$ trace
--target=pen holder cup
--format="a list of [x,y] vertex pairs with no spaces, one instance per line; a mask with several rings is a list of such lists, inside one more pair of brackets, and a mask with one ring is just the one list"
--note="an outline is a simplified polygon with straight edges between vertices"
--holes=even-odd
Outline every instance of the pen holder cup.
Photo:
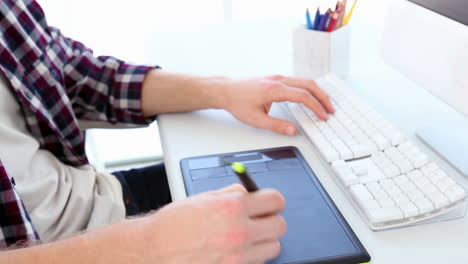
[[347,77],[349,70],[349,64],[350,32],[349,26],[342,27],[332,32],[326,32],[311,30],[301,26],[294,30],[293,37],[293,64],[295,76],[304,78],[315,79],[332,72],[344,79]]

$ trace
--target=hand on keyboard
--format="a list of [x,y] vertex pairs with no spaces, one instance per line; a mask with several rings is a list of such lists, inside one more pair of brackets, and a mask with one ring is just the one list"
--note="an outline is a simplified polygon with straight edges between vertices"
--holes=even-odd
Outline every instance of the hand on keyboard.
[[272,103],[286,101],[296,102],[304,104],[322,120],[328,119],[328,114],[334,112],[334,110],[328,96],[323,90],[318,87],[314,81],[305,79],[280,76],[278,75],[264,78],[247,80],[233,81],[230,86],[233,89],[227,89],[228,104],[226,108],[231,114],[241,121],[255,127],[268,129],[278,133],[292,136],[296,134],[296,128],[294,124],[288,121],[274,118],[268,115],[271,107]]
[[317,81],[322,88],[330,94],[332,103],[336,109],[335,114],[326,121],[320,120],[312,111],[300,104],[290,103],[289,107],[293,115],[322,157],[326,161],[341,185],[365,218],[372,229],[377,230],[412,224],[444,213],[465,204],[467,193],[458,183],[429,159],[427,155],[416,146],[389,122],[377,113],[364,101],[355,95],[342,81],[331,75]]

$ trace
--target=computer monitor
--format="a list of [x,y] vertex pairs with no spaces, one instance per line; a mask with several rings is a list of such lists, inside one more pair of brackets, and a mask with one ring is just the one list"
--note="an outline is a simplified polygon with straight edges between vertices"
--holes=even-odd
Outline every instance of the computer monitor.
[[[385,25],[383,40],[383,56],[386,62],[458,110],[468,116],[468,76],[467,72],[468,66],[468,25],[458,22],[458,20],[468,22],[468,0],[412,0],[431,9],[427,9],[410,1],[397,0],[389,8]],[[462,10],[455,14],[451,11],[456,9]],[[457,20],[450,18],[455,16]],[[401,40],[396,43],[395,39]],[[465,16],[461,17],[464,12]]]
[[441,120],[434,120],[434,124],[417,130],[417,136],[452,164],[464,175],[468,176],[468,163],[465,159],[468,155],[468,0],[394,0],[388,10],[385,23],[382,46],[382,54],[385,62],[428,91],[439,98],[462,114],[456,121],[446,120],[442,117],[427,117]]
[[442,15],[468,26],[468,0],[408,0]]

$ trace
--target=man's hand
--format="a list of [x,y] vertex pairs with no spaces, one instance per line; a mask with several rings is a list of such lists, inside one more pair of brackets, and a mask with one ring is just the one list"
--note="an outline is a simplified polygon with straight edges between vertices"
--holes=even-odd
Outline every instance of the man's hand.
[[263,190],[248,194],[241,185],[234,185],[225,189],[195,196],[183,201],[176,202],[164,208],[152,216],[146,218],[141,226],[146,232],[144,242],[149,248],[145,251],[147,255],[152,257],[153,263],[227,264],[239,264],[262,263],[277,256],[280,251],[280,243],[278,239],[286,233],[286,224],[284,219],[277,214],[285,207],[285,201],[281,194],[273,190]]
[[268,129],[281,134],[292,136],[296,134],[297,130],[295,126],[291,122],[274,118],[268,115],[273,102],[289,101],[302,103],[314,112],[321,120],[328,120],[328,114],[335,112],[328,96],[323,90],[318,87],[314,81],[305,79],[286,77],[277,75],[269,77],[257,79],[234,81],[228,89],[228,103],[225,108],[234,115],[237,119],[255,127]]
[[241,185],[234,185],[227,188],[194,196],[182,201],[175,202],[161,209],[153,215],[124,221],[100,230],[79,235],[56,242],[20,249],[16,249],[0,252],[0,263],[29,263],[46,264],[63,263],[76,264],[80,263],[149,264],[178,264],[182,263],[199,264],[253,264],[262,263],[277,256],[280,251],[279,239],[287,230],[285,220],[278,214],[285,206],[284,196],[273,190],[263,190],[248,194]]
[[222,77],[204,77],[165,72],[161,70],[154,70],[149,72],[144,81],[142,102],[144,115],[150,116],[163,113],[178,112],[185,112],[210,108],[225,109],[235,116],[239,120],[252,126],[271,130],[275,132],[292,136],[296,134],[297,129],[291,122],[274,118],[268,115],[272,103],[286,101],[302,103],[313,111],[320,119],[327,120],[327,114],[335,112],[328,96],[313,80],[280,76],[273,76],[262,78],[243,80],[234,80]]

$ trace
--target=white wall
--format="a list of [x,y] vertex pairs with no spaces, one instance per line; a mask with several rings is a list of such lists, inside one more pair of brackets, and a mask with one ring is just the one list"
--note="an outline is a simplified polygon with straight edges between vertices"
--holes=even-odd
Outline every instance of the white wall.
[[[78,39],[94,49],[98,54],[115,55],[131,61],[145,62],[143,41],[145,35],[157,31],[183,27],[192,27],[209,24],[221,23],[232,20],[239,21],[296,16],[301,20],[304,16],[305,7],[314,11],[319,4],[323,11],[335,5],[336,1],[332,0],[201,0],[194,1],[190,0],[54,0],[38,0],[46,12],[50,24],[60,28],[69,36]],[[359,0],[355,15],[373,22],[377,25],[382,25],[384,18],[383,12],[387,2],[393,0]],[[348,0],[349,7],[353,0]]]

